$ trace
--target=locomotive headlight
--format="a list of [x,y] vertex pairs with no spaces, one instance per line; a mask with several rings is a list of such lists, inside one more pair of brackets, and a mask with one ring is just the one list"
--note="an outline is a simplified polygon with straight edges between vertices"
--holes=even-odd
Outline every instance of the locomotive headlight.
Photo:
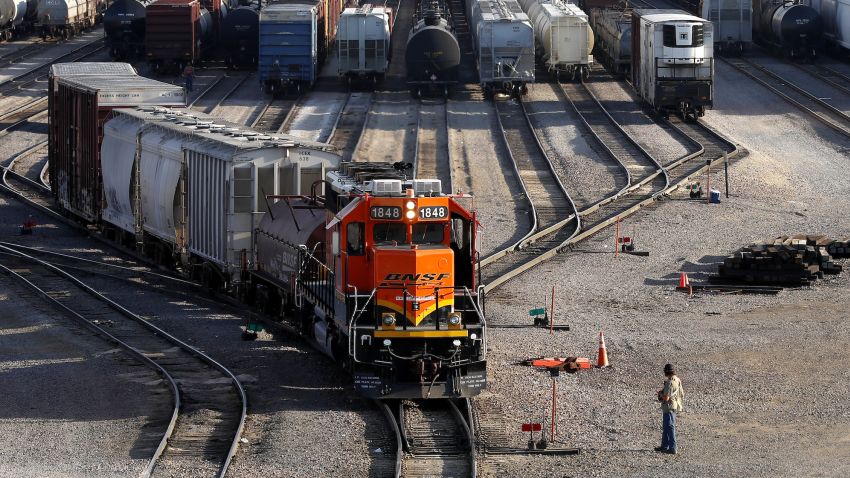
[[382,316],[382,322],[384,326],[392,326],[396,323],[395,315],[391,313],[384,313]]
[[472,332],[469,336],[470,340],[474,341],[478,339],[478,338],[477,334],[473,333]]
[[456,348],[461,346],[461,341],[458,339],[454,339],[452,343]]
[[416,205],[414,201],[407,201],[406,204],[406,209],[411,210],[415,209],[415,207]]
[[383,345],[388,348],[391,346],[392,342],[390,339],[386,339],[384,340],[383,341]]
[[449,314],[448,320],[450,325],[456,326],[460,324],[461,322],[461,318],[460,314],[454,313],[450,315]]
[[415,214],[416,214],[414,210],[408,210],[406,213],[406,218],[411,220],[415,218]]

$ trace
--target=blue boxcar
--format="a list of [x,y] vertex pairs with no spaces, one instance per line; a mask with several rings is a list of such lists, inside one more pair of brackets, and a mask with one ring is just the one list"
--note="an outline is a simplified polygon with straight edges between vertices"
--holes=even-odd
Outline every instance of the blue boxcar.
[[291,87],[300,92],[304,87],[312,87],[318,75],[318,8],[316,4],[270,4],[260,12],[259,39],[259,79],[268,93],[278,94]]

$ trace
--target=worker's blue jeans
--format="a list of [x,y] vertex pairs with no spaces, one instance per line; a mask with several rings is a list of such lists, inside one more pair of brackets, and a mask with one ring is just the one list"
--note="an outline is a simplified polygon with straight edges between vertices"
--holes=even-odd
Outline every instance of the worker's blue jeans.
[[662,438],[661,447],[667,450],[674,451],[674,453],[677,449],[675,428],[676,414],[675,412],[664,412],[663,415]]

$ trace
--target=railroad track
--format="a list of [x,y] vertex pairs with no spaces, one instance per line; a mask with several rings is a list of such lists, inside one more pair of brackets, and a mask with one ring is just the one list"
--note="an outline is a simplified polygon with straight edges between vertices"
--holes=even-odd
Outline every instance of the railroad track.
[[374,93],[363,127],[352,154],[354,160],[369,162],[391,162],[402,161],[408,163],[415,164],[416,139],[416,108],[418,103],[411,99],[409,92],[405,91],[382,91]]
[[463,401],[460,406],[451,399],[403,401],[398,404],[397,418],[403,446],[403,454],[399,456],[401,475],[408,478],[441,476],[448,477],[477,477],[477,469],[474,436],[465,411],[468,401]]
[[532,207],[532,229],[515,244],[483,259],[480,263],[481,282],[487,291],[491,290],[542,261],[541,257],[546,253],[554,254],[555,249],[580,230],[580,222],[575,205],[555,172],[549,159],[544,152],[528,119],[523,103],[512,101],[494,101],[501,131],[524,191]]
[[788,63],[800,69],[841,91],[846,94],[850,95],[850,76],[825,65],[816,63],[804,63],[790,62]]
[[422,99],[420,103],[418,116],[414,165],[414,178],[437,179],[442,181],[443,191],[452,192],[451,164],[449,155],[448,132],[447,102],[443,100]]
[[736,58],[721,57],[723,61],[768,89],[786,101],[842,135],[850,138],[850,116],[834,107],[830,104],[764,67],[748,59],[740,57]]
[[4,68],[21,61],[32,55],[39,53],[48,47],[53,45],[57,42],[49,41],[37,41],[0,57],[0,68]]
[[46,114],[47,110],[46,82],[43,80],[47,77],[51,65],[61,60],[79,61],[98,53],[104,48],[103,41],[99,40],[85,45],[28,73],[18,76],[0,86],[0,98],[13,96],[27,86],[39,83],[37,92],[38,96],[34,99],[14,106],[0,114],[0,138],[23,126],[31,120]]
[[0,245],[0,269],[59,309],[75,318],[103,338],[124,348],[160,374],[168,383],[174,398],[172,413],[159,443],[142,476],[150,476],[160,469],[165,474],[182,473],[186,471],[223,477],[238,447],[246,415],[246,394],[234,374],[213,359],[176,338],[98,292],[62,268],[13,248]]
[[212,115],[216,109],[220,106],[242,86],[252,75],[250,74],[239,74],[231,76],[226,73],[217,77],[215,81],[205,88],[189,105],[190,109]]
[[300,96],[296,98],[275,98],[268,102],[254,121],[250,126],[252,128],[262,132],[272,133],[276,133],[281,130],[292,114],[301,98]]

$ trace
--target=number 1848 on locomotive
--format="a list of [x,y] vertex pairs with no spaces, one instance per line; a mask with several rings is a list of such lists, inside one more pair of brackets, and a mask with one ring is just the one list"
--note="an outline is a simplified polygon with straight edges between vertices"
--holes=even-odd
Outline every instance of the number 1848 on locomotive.
[[327,181],[315,183],[326,188],[325,196],[269,198],[275,200],[256,231],[255,266],[250,278],[251,290],[265,308],[285,313],[301,332],[352,373],[355,386],[361,394],[376,398],[424,398],[467,397],[477,395],[486,384],[486,334],[483,310],[483,290],[477,277],[476,216],[461,205],[457,197],[442,194],[439,180],[407,180],[389,165],[370,163],[344,163],[339,171],[327,173]]

